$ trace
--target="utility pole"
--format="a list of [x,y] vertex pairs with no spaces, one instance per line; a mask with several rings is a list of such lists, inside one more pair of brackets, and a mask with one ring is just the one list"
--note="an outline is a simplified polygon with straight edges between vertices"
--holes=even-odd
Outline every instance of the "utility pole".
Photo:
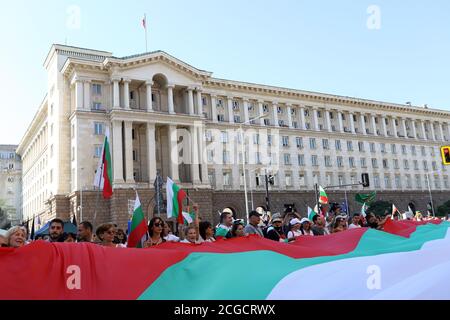
[[265,177],[266,193],[266,212],[270,212],[270,206],[269,189],[269,179],[267,173],[267,169],[265,172]]

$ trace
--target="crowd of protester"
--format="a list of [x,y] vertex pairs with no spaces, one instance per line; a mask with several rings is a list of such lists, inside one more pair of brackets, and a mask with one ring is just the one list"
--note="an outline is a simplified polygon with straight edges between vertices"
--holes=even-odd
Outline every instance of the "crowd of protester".
[[[364,214],[355,213],[350,217],[341,211],[340,206],[334,206],[327,212],[321,209],[313,215],[311,220],[297,212],[293,211],[285,212],[284,214],[276,213],[263,220],[263,215],[255,211],[250,212],[247,226],[243,220],[235,220],[231,212],[223,212],[220,216],[220,222],[215,228],[211,222],[201,220],[198,206],[194,204],[193,209],[195,216],[194,221],[188,225],[180,225],[175,235],[171,229],[169,224],[160,217],[155,217],[149,221],[147,235],[142,247],[147,248],[160,245],[167,242],[176,242],[188,244],[200,244],[204,242],[214,242],[218,240],[245,237],[251,235],[274,241],[288,243],[303,237],[326,236],[331,234],[364,227],[381,230],[388,219],[399,220],[403,218],[411,220],[427,220],[418,211],[414,217],[408,216],[401,217],[397,211],[392,217],[387,211],[383,217],[372,213]],[[89,221],[84,221],[77,225],[77,234],[64,231],[64,222],[57,218],[51,221],[49,225],[48,234],[35,237],[33,240],[42,240],[50,242],[63,242],[94,243],[102,246],[116,248],[127,248],[127,230],[119,229],[116,224],[110,223],[103,224],[97,227],[94,233],[94,226]],[[27,229],[22,226],[15,226],[8,230],[5,236],[0,236],[0,247],[20,248],[29,243]]]

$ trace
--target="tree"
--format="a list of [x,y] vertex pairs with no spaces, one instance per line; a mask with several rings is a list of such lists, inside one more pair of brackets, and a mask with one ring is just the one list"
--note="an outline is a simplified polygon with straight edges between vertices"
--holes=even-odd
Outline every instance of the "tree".
[[367,211],[367,213],[373,213],[376,215],[380,216],[385,215],[386,211],[390,213],[391,213],[392,209],[392,203],[385,201],[377,201],[372,203]]
[[442,205],[438,207],[436,214],[436,216],[441,217],[446,217],[450,212],[450,201],[447,201]]

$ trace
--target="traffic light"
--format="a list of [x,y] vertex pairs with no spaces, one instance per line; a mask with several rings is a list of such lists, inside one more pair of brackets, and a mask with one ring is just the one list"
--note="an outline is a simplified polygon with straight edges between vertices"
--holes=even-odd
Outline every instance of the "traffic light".
[[370,186],[369,175],[370,174],[364,173],[362,175],[362,183],[363,187],[367,188],[368,187]]
[[441,148],[441,150],[442,160],[444,165],[450,165],[450,146],[445,146]]
[[269,175],[268,177],[268,181],[270,185],[274,186],[275,182],[274,178],[275,179],[276,178],[272,175]]

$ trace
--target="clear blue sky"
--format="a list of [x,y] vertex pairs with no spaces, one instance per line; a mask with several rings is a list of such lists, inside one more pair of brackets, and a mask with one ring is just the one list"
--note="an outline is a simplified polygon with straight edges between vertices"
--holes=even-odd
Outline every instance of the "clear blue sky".
[[[198,68],[214,72],[215,77],[400,103],[410,101],[415,105],[427,104],[431,107],[450,110],[450,18],[450,1],[442,0],[425,1],[405,0],[342,0],[338,1],[288,0],[235,0],[219,1],[211,0],[171,1],[167,0],[87,1],[81,0],[63,1],[59,0],[35,1],[14,0],[0,3],[0,112],[0,143],[18,144],[26,130],[46,92],[46,74],[42,64],[52,43],[60,43],[90,48],[113,52],[117,56],[145,52],[144,32],[141,23],[142,15],[147,12],[149,33],[149,50],[163,50]],[[368,29],[367,22],[373,15],[367,12],[370,5],[377,5],[380,11],[380,29]],[[80,9],[79,29],[68,10],[72,4]]]

